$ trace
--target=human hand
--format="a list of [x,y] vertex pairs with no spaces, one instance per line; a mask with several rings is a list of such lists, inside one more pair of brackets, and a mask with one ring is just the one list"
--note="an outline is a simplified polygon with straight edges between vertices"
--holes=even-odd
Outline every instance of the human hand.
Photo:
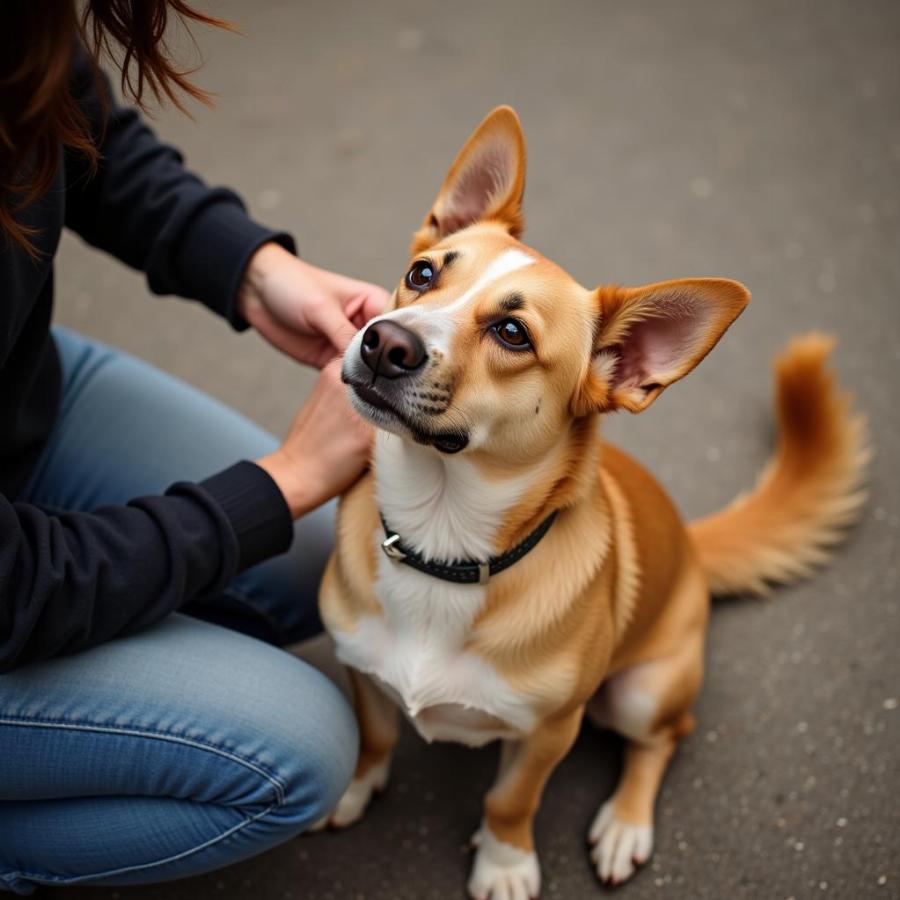
[[281,447],[256,462],[267,471],[281,490],[295,519],[308,512],[345,490],[358,478],[367,464],[372,441],[373,431],[350,406],[340,375],[340,359],[334,359],[323,368],[312,394],[297,414]]
[[270,344],[298,361],[321,368],[333,357],[342,353],[356,332],[371,318],[383,311],[389,294],[380,287],[318,268],[297,258],[278,244],[268,242],[258,249],[251,259],[238,292],[237,310]]

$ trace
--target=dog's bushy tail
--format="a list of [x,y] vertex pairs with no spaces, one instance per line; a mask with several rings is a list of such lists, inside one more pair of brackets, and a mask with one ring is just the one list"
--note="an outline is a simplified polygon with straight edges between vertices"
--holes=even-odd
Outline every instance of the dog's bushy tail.
[[798,580],[827,558],[847,527],[857,518],[865,498],[862,484],[869,456],[866,423],[862,415],[851,413],[849,398],[837,390],[834,376],[825,365],[835,340],[823,334],[813,333],[794,339],[776,361],[776,398],[780,433],[776,450],[753,489],[719,512],[688,525],[713,594],[766,593],[772,585]]

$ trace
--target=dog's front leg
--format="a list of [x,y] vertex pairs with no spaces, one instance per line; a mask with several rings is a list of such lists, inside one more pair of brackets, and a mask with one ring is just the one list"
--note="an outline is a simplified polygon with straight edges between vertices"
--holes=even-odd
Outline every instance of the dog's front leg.
[[353,779],[336,807],[329,816],[317,823],[317,827],[322,828],[328,825],[338,828],[346,827],[360,820],[374,793],[382,791],[387,784],[392,753],[398,739],[398,710],[395,704],[378,689],[369,678],[350,667],[348,671],[353,689],[354,708],[358,723],[360,740],[359,755]]
[[540,888],[540,870],[533,840],[533,822],[545,784],[553,770],[569,751],[578,733],[583,713],[583,706],[544,721],[533,731],[521,740],[504,744],[497,781],[486,796],[483,822],[472,841],[478,846],[468,887],[471,897],[477,900],[527,900],[538,896]]

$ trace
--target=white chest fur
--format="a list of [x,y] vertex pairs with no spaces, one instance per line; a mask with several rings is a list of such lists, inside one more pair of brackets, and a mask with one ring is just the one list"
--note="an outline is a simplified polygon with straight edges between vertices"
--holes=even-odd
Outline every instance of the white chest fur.
[[[465,649],[474,621],[484,603],[487,589],[480,585],[459,585],[440,580],[387,558],[380,550],[375,590],[384,614],[362,616],[353,631],[334,633],[340,660],[376,678],[397,700],[422,735],[429,740],[451,740],[477,745],[499,737],[510,737],[529,730],[535,720],[526,697],[516,692],[486,661]],[[505,513],[517,502],[534,476],[488,483],[465,458],[441,459],[392,435],[379,433],[376,443],[375,468],[379,507],[390,527],[402,535],[404,542],[427,557],[449,560],[463,558],[487,559],[493,552],[493,539]],[[380,543],[381,533],[372,537]]]

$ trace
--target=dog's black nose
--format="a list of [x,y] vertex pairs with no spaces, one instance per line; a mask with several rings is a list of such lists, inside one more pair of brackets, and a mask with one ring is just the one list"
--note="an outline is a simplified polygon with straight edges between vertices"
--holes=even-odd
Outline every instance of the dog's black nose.
[[389,319],[383,319],[369,326],[363,335],[360,351],[363,362],[376,375],[392,379],[411,374],[424,363],[427,355],[423,342],[414,332]]

